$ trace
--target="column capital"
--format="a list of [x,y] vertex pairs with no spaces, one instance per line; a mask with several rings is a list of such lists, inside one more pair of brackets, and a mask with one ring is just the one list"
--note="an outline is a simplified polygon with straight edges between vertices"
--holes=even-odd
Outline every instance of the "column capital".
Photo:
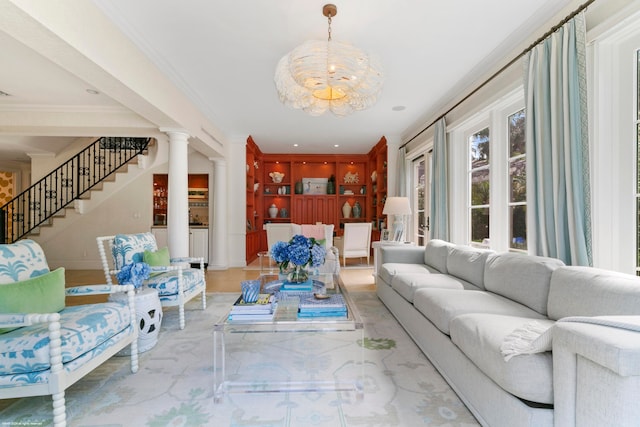
[[210,157],[209,160],[218,166],[226,166],[227,162],[225,158],[219,157]]
[[185,129],[181,128],[160,127],[162,128],[159,128],[160,131],[167,134],[170,138],[175,137],[185,137],[185,139],[187,139],[192,136]]

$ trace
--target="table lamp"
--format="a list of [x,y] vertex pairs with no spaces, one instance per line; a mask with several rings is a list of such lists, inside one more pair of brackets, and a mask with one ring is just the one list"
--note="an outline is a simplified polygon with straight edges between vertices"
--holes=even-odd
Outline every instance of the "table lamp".
[[404,237],[404,216],[412,213],[409,200],[407,197],[387,197],[382,213],[385,215],[394,215],[393,230],[393,239],[397,242],[402,242]]

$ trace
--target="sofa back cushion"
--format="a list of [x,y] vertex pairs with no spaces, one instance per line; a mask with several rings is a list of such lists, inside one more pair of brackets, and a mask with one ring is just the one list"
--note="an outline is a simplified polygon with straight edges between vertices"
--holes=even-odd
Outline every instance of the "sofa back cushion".
[[440,273],[447,274],[447,259],[450,249],[456,245],[454,245],[445,241],[437,239],[433,239],[428,241],[425,248],[424,263],[429,266],[437,269]]
[[43,251],[39,244],[32,240],[28,239],[24,239],[12,244],[0,244],[0,284],[12,283],[25,280],[45,274],[50,271]]
[[130,234],[119,234],[115,236],[112,245],[112,252],[115,269],[119,270],[126,265],[131,263],[144,262],[144,252],[147,251],[153,252],[158,250],[157,245],[154,235],[148,231],[148,233]]
[[502,253],[500,254],[491,254],[487,259],[484,278],[484,285],[487,290],[520,303],[536,311],[541,314],[546,315],[549,289],[552,273],[558,268],[564,266],[563,262],[557,259],[513,253]]
[[568,266],[559,268],[553,272],[551,279],[548,304],[548,317],[557,320],[563,317],[574,316],[632,315],[640,315],[640,278],[634,275],[626,274],[589,267]]
[[448,274],[453,275],[469,282],[481,289],[484,289],[484,272],[486,260],[489,254],[495,253],[494,251],[474,248],[469,246],[463,246],[457,245],[450,248],[446,265]]

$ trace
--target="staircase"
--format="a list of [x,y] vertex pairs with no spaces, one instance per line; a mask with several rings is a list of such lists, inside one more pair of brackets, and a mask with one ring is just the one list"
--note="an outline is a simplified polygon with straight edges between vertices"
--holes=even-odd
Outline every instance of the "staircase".
[[104,181],[115,178],[114,174],[141,154],[145,154],[152,139],[146,138],[116,137],[101,137],[56,169],[0,208],[0,243],[12,243],[32,233],[37,233],[39,227],[52,225],[55,217],[65,215],[65,208],[72,207],[75,200],[89,198],[91,190],[99,190]]

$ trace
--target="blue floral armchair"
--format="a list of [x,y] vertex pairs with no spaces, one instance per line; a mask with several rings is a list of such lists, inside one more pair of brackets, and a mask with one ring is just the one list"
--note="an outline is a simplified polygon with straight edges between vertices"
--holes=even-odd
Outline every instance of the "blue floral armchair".
[[[138,372],[137,334],[133,286],[91,285],[65,288],[64,267],[50,271],[41,247],[32,240],[25,239],[13,244],[0,244],[0,399],[47,395],[53,395],[53,426],[58,427],[66,426],[65,390],[122,349],[131,344],[131,372]],[[66,307],[66,297],[116,293],[125,291],[128,295],[124,302],[108,302]]]
[[[143,286],[156,289],[163,307],[179,306],[179,329],[185,329],[185,318],[184,307],[185,303],[200,294],[202,298],[202,309],[206,309],[206,287],[204,267],[204,260],[201,256],[197,258],[173,258],[167,260],[167,265],[156,265],[151,267],[151,276],[143,282]],[[104,236],[96,238],[107,283],[112,283],[112,278],[126,265],[133,263],[145,262],[145,255],[159,251],[153,233],[140,233],[136,234],[120,234],[113,236]],[[188,268],[189,264],[199,264],[200,268]]]

